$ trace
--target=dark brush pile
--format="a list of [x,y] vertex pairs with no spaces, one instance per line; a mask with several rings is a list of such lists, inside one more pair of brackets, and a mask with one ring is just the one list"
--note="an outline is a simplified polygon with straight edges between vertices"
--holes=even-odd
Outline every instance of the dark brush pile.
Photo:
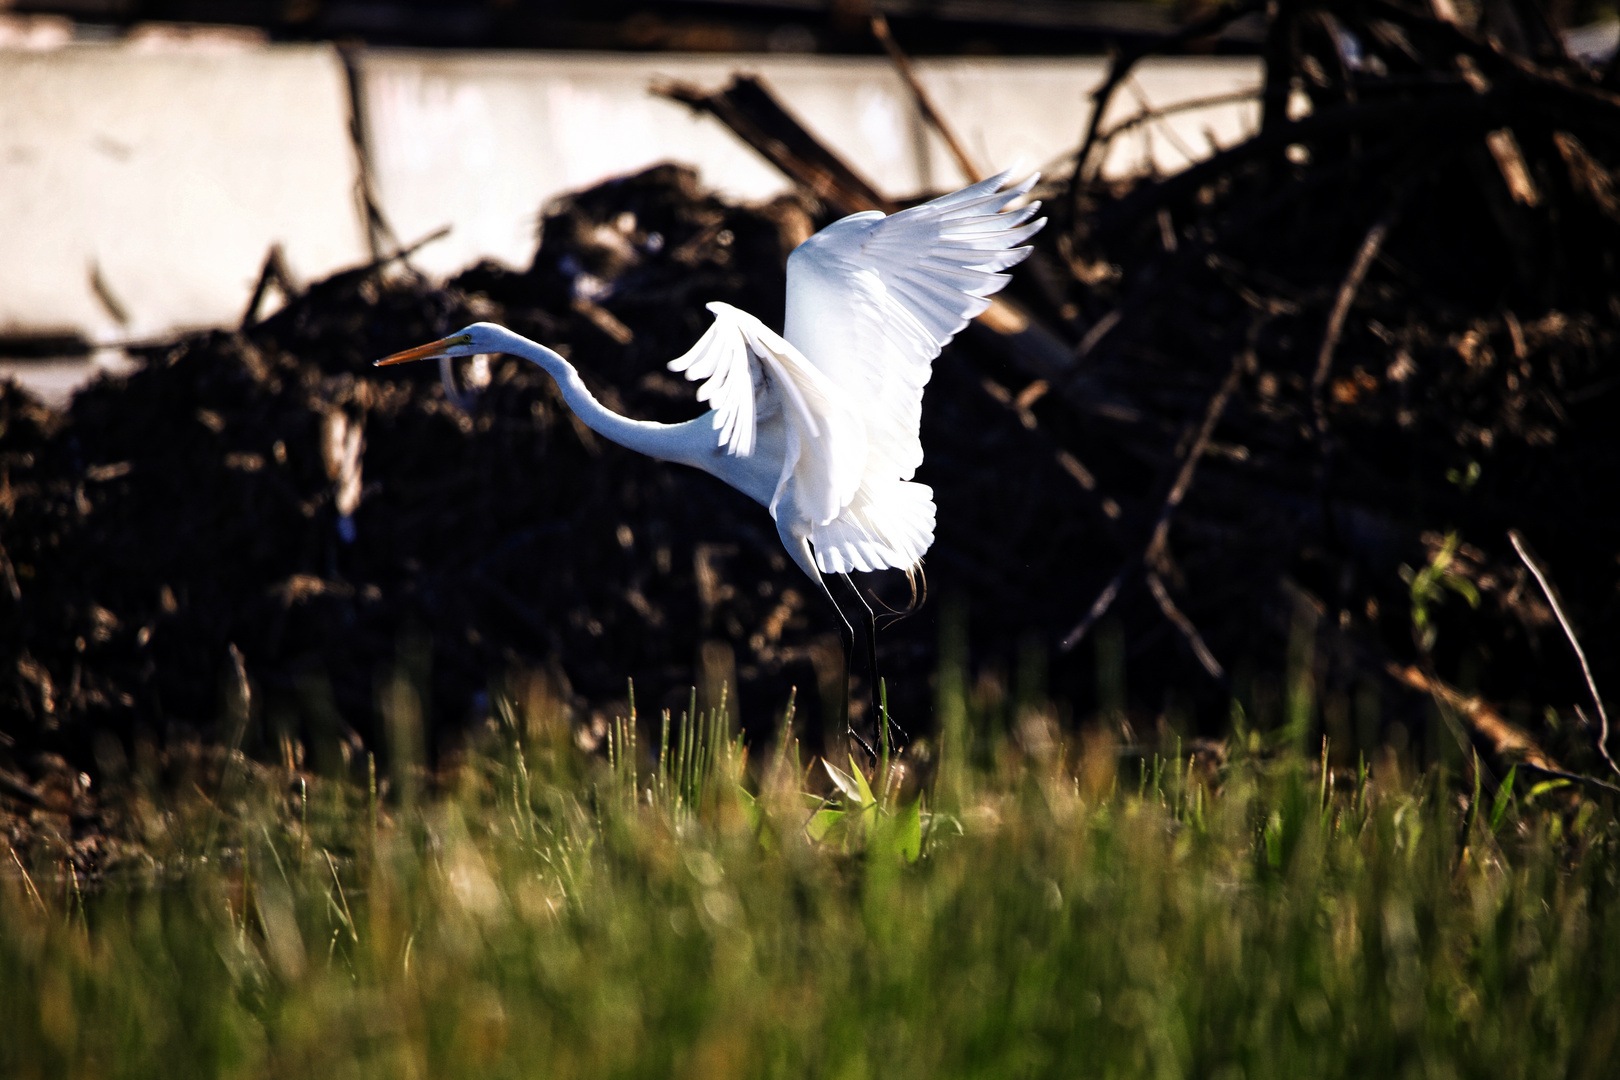
[[[929,604],[881,633],[880,662],[904,720],[926,729],[943,610],[965,610],[976,663],[1002,678],[1019,665],[1074,718],[1122,705],[1135,725],[1223,730],[1234,691],[1261,723],[1279,722],[1288,669],[1315,665],[1319,724],[1351,758],[1399,717],[1421,738],[1427,700],[1409,690],[1408,669],[1481,693],[1530,726],[1548,704],[1567,719],[1583,690],[1566,645],[1505,537],[1522,529],[1562,583],[1605,686],[1619,678],[1620,480],[1619,98],[1536,36],[1517,56],[1473,33],[1388,4],[1282,5],[1271,25],[1264,125],[1255,137],[1176,177],[1118,187],[1095,179],[1089,166],[1107,133],[1087,142],[1073,181],[1045,192],[1057,218],[1011,291],[1075,348],[1065,367],[978,326],[941,356],[924,402],[922,480],[936,488],[940,535],[928,558]],[[0,396],[0,521],[16,587],[0,591],[0,729],[15,748],[88,755],[88,732],[210,728],[223,713],[234,644],[255,687],[257,746],[289,733],[315,748],[382,743],[377,701],[401,656],[430,656],[430,722],[445,733],[486,716],[488,690],[514,670],[538,669],[588,717],[623,708],[625,678],[635,678],[642,714],[682,704],[691,682],[739,686],[746,719],[764,729],[795,685],[807,696],[837,670],[831,616],[780,550],[765,511],[711,478],[606,445],[574,421],[538,368],[501,358],[463,405],[450,398],[430,367],[376,370],[370,360],[487,317],[566,350],[604,402],[633,416],[674,421],[697,413],[691,386],[663,368],[708,325],[702,303],[722,299],[780,324],[784,253],[825,215],[793,199],[754,209],[726,206],[666,166],[585,192],[551,209],[533,267],[521,273],[480,265],[439,289],[396,267],[368,267],[317,284],[266,321],[153,349],[141,374],[96,385],[55,416],[11,390]],[[1433,643],[1413,633],[1409,582],[1454,532],[1461,546],[1431,600]],[[362,425],[360,499],[345,541],[331,431]],[[1288,119],[1289,88],[1309,95],[1312,114]],[[892,603],[905,600],[905,583],[872,581]],[[1569,728],[1568,762],[1590,737]]]
[[[1219,662],[1240,678],[1275,669],[1287,638],[1314,624],[1325,725],[1342,746],[1366,745],[1414,666],[1494,702],[1559,744],[1541,724],[1545,704],[1571,719],[1573,702],[1592,710],[1569,647],[1506,535],[1521,529],[1560,583],[1604,688],[1620,688],[1620,326],[1620,62],[1601,73],[1568,59],[1531,2],[1472,5],[1473,31],[1382,0],[1280,4],[1269,26],[1260,132],[1194,168],[1157,182],[1117,188],[1093,177],[1108,133],[1092,131],[1069,189],[1070,226],[1056,241],[1069,278],[1047,294],[1051,310],[1067,316],[1084,355],[1046,399],[1065,445],[1099,477],[1092,501],[1113,497],[1126,508],[1113,535],[1125,592],[1112,609],[1132,645],[1174,624],[1143,582],[1152,570]],[[1167,543],[1150,544],[1148,534],[1203,420],[1216,422],[1185,503],[1171,511]],[[1412,580],[1453,534],[1460,548],[1426,607],[1432,636],[1414,630]],[[1566,756],[1591,761],[1591,731],[1567,729]],[[1115,568],[1092,561],[1085,574],[1094,597]],[[1290,96],[1304,93],[1310,113],[1291,119]],[[1114,63],[1115,86],[1138,57],[1126,54]],[[1245,9],[1222,10],[1203,29]]]
[[[67,415],[53,415],[12,388],[4,395],[5,547],[19,584],[0,632],[0,727],[19,749],[48,748],[87,760],[92,730],[160,733],[171,726],[222,733],[233,645],[243,654],[258,705],[249,743],[273,753],[282,733],[334,755],[344,742],[383,743],[378,701],[397,664],[429,641],[430,723],[448,733],[486,716],[489,690],[512,672],[538,668],[586,719],[625,708],[626,678],[635,679],[642,709],[685,706],[692,682],[741,690],[743,715],[766,729],[797,686],[813,732],[821,717],[817,691],[840,662],[831,614],[782,551],[765,510],[708,476],[644,459],[598,438],[573,419],[543,371],[509,357],[494,361],[487,385],[453,402],[431,364],[376,370],[371,360],[486,317],[567,351],[604,402],[635,417],[671,421],[697,414],[692,385],[664,368],[708,327],[704,302],[723,299],[780,325],[786,252],[814,226],[797,199],[753,209],[728,206],[699,189],[689,170],[662,167],[573,196],[551,210],[533,267],[521,274],[482,264],[439,289],[387,266],[350,271],[314,286],[262,323],[193,337],[149,353],[144,371],[81,391]],[[962,474],[951,494],[942,489],[941,573],[999,588],[1046,560],[1008,572],[1009,547],[1038,552],[1033,536],[1060,543],[1038,485],[1009,489],[992,463],[1063,476],[960,359],[943,362],[928,434],[935,482]],[[937,602],[885,634],[880,659],[908,716],[926,716],[937,635]],[[347,542],[337,508],[342,470],[329,433],[336,426],[363,429],[359,502]],[[904,581],[873,582],[898,604],[907,597]],[[1011,606],[1002,622],[1026,627],[1026,613]],[[1021,583],[1005,594],[1015,604],[1032,591]]]
[[[66,416],[52,416],[13,389],[4,395],[5,546],[18,583],[0,627],[0,709],[10,739],[82,751],[88,729],[210,728],[220,713],[236,644],[256,687],[265,741],[283,730],[322,747],[357,734],[373,744],[378,680],[417,639],[431,638],[432,720],[450,729],[477,717],[490,682],[519,667],[547,668],[591,704],[624,697],[627,676],[639,680],[645,707],[666,692],[683,700],[702,641],[733,641],[745,685],[792,667],[785,680],[814,683],[804,646],[825,625],[801,611],[805,584],[789,574],[764,513],[712,479],[650,462],[603,442],[574,421],[539,368],[503,357],[465,409],[448,398],[432,366],[374,370],[372,359],[489,317],[569,351],[604,401],[633,415],[668,420],[696,414],[690,386],[662,369],[708,325],[703,302],[719,298],[781,321],[784,229],[803,231],[804,212],[789,202],[765,212],[729,207],[698,189],[692,173],[668,166],[582,194],[555,209],[533,267],[523,275],[481,265],[442,289],[386,265],[348,272],[316,285],[256,326],[195,336],[149,353],[145,370],[80,392]],[[348,543],[336,504],[342,467],[328,434],[334,426],[362,427],[361,494]]]

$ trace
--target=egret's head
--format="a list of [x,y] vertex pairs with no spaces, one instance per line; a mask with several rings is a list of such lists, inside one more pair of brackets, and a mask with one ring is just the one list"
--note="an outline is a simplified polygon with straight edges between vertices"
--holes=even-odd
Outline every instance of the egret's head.
[[375,362],[376,367],[418,360],[508,352],[516,336],[501,326],[481,321],[466,327],[456,333],[442,339],[396,353]]

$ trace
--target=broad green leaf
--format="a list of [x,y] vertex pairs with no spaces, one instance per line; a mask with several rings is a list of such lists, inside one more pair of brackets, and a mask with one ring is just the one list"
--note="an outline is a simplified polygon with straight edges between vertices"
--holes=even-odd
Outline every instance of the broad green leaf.
[[826,841],[832,831],[843,823],[847,811],[828,809],[824,809],[813,814],[805,826],[807,834],[812,840],[819,842]]
[[859,788],[861,806],[875,805],[876,799],[862,771],[851,754],[849,759],[853,776]]
[[922,844],[921,798],[920,797],[907,808],[902,810],[894,820],[895,844],[898,851],[909,862],[915,862],[920,857]]
[[855,778],[822,758],[824,767],[833,782],[846,797],[857,805],[863,806],[867,803],[862,793],[865,786],[864,779],[858,783]]

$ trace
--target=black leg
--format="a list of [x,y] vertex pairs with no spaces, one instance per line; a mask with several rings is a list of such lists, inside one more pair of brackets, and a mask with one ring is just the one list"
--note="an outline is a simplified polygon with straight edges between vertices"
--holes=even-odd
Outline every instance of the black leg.
[[[867,646],[874,724],[883,723],[886,718],[882,710],[879,696],[880,680],[876,654],[876,635],[875,614],[848,573],[842,576],[848,588],[855,596],[865,613],[865,626],[867,637]],[[903,737],[907,737],[905,731],[896,723],[890,722]]]
[[866,641],[867,645],[872,713],[875,724],[880,722],[881,715],[879,697],[879,677],[876,659],[875,642],[875,615],[848,574],[840,575],[848,589],[855,597],[865,614]]
[[840,698],[841,720],[848,736],[858,742],[865,751],[875,759],[877,755],[861,736],[854,730],[850,716],[850,683],[851,661],[854,648],[854,630],[823,578],[817,577],[823,592],[836,614],[843,656],[842,679]]

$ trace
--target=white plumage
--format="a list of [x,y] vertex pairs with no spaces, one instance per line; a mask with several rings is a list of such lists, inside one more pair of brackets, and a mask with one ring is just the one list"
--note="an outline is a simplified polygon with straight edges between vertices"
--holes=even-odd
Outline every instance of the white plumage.
[[[1045,219],[1031,221],[1040,204],[1009,212],[1004,209],[1027,193],[1036,178],[1002,191],[1008,173],[893,215],[867,211],[841,219],[800,245],[788,260],[786,321],[780,337],[747,313],[717,302],[708,306],[716,321],[691,350],[668,367],[702,383],[697,397],[710,403],[719,445],[734,457],[754,454],[756,432],[776,424],[783,451],[769,505],[789,550],[809,574],[915,568],[933,540],[934,507],[930,488],[910,481],[924,456],[919,438],[921,399],[935,356],[1009,280],[1004,271],[1026,258],[1029,248],[1020,246],[1041,228]],[[723,465],[710,470],[728,480]],[[809,541],[811,566],[801,548]]]
[[924,455],[919,437],[922,394],[938,352],[1010,280],[1005,272],[1030,254],[1025,244],[1046,222],[1032,219],[1040,204],[1006,209],[1029,193],[1036,176],[1005,190],[1008,172],[891,216],[869,211],[842,218],[802,243],[788,259],[785,327],[780,336],[752,316],[724,303],[710,303],[713,325],[669,368],[701,383],[696,396],[711,407],[708,415],[676,425],[631,420],[607,409],[591,395],[573,367],[557,352],[493,324],[477,323],[450,337],[377,361],[386,364],[443,356],[508,353],[532,360],[550,372],[575,415],[600,435],[637,451],[704,469],[769,507],[789,556],[826,592],[822,574],[917,568],[934,539],[935,511],[931,489],[911,480]]

